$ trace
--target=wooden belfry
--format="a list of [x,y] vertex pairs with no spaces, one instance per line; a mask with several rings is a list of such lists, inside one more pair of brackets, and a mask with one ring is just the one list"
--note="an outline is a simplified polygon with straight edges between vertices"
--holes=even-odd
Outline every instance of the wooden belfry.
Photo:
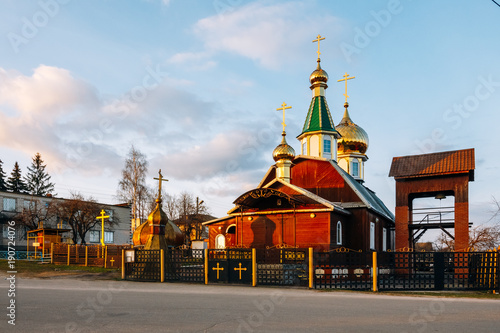
[[395,240],[395,249],[413,248],[413,231],[416,226],[412,223],[413,209],[413,199],[418,198],[446,196],[455,196],[454,213],[454,224],[432,223],[418,228],[447,228],[454,227],[455,251],[463,251],[468,248],[469,236],[469,215],[468,192],[468,182],[474,180],[474,172],[475,166],[474,149],[459,150],[411,156],[394,157],[391,166],[389,177],[394,177],[396,181]]

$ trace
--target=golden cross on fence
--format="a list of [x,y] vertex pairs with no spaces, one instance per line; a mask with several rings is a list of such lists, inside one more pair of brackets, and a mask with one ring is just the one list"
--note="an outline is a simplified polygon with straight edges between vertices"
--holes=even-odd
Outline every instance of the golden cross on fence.
[[287,105],[284,101],[281,108],[277,108],[276,110],[278,111],[282,110],[283,114],[283,123],[282,121],[283,128],[283,132],[285,132],[286,123],[285,122],[285,111],[286,109],[290,109],[292,108],[291,106],[287,106]]
[[159,169],[159,176],[158,178],[154,178],[154,180],[158,180],[159,182],[159,192],[158,199],[161,199],[161,195],[162,181],[168,181],[168,179],[163,178],[162,174],[161,173],[161,169]]
[[105,219],[110,217],[109,215],[105,215],[105,212],[102,208],[101,215],[96,217],[96,219],[101,219],[101,239],[100,239],[102,247],[103,246],[105,246],[104,239],[104,221]]
[[217,267],[212,267],[212,270],[216,270],[217,272],[217,279],[219,279],[219,271],[223,271],[224,269],[223,267],[219,267],[219,263],[217,261]]
[[247,269],[246,267],[244,268],[241,267],[242,265],[241,261],[239,264],[239,268],[234,268],[235,271],[239,271],[239,278],[241,281],[241,275],[242,271],[246,271]]
[[317,52],[318,56],[318,60],[320,57],[320,41],[325,39],[325,37],[322,37],[318,34],[317,38],[311,42],[314,42],[312,43],[317,42],[318,44],[318,50]]
[[347,99],[349,96],[347,94],[347,80],[353,79],[356,77],[349,77],[349,74],[345,73],[343,76],[343,79],[338,80],[338,82],[345,81],[345,95],[344,93],[345,98],[345,102],[347,103]]

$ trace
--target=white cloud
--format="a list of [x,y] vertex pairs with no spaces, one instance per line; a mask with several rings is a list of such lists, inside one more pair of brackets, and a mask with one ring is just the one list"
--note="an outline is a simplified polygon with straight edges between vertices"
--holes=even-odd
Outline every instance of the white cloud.
[[209,17],[199,20],[194,27],[194,33],[204,41],[205,46],[209,53],[218,51],[231,52],[252,59],[267,68],[274,68],[290,62],[304,52],[304,41],[311,41],[320,32],[327,28],[330,33],[339,30],[340,26],[336,18],[325,14],[318,14],[317,9],[308,14],[312,3],[297,1],[273,5],[268,5],[261,1],[257,1],[222,14]]

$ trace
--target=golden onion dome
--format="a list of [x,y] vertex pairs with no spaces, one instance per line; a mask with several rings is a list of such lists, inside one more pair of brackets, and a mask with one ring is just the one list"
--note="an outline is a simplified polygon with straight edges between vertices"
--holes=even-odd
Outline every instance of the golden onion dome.
[[284,131],[281,136],[283,137],[281,143],[274,149],[273,154],[273,158],[276,162],[284,159],[293,160],[295,156],[295,150],[289,145],[287,143],[285,138],[286,134]]
[[358,152],[365,155],[369,145],[369,139],[367,134],[365,130],[359,126],[352,122],[348,112],[348,103],[346,102],[344,106],[345,108],[344,116],[340,122],[335,128],[341,135],[341,137],[337,142],[339,154],[340,153]]
[[161,202],[160,198],[156,200],[157,204],[155,208],[149,215],[147,221],[143,223],[134,231],[133,238],[133,242],[134,246],[138,246],[146,244],[151,234],[151,225],[159,225],[164,226],[164,236],[168,245],[173,246],[181,246],[184,242],[184,236],[182,232],[177,225],[170,221],[165,213],[162,209]]
[[328,75],[326,71],[321,68],[320,63],[320,59],[318,59],[318,64],[316,70],[314,70],[311,74],[309,79],[311,84],[313,84],[317,82],[322,82],[326,83],[328,80]]

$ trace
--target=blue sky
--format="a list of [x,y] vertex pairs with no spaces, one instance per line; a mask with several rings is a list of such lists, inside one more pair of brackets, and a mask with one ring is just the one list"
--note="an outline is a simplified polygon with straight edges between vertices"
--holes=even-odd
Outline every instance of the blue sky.
[[214,215],[223,216],[238,195],[256,186],[273,161],[271,151],[280,142],[281,116],[276,110],[284,101],[293,107],[287,115],[288,142],[299,152],[298,142],[294,139],[300,132],[311,97],[308,76],[316,67],[317,46],[311,42],[319,34],[327,38],[321,42],[321,64],[330,77],[327,99],[335,124],[340,121],[343,111],[343,84],[337,82],[345,72],[357,78],[348,82],[351,119],[366,130],[370,138],[366,168],[366,185],[375,191],[393,211],[395,183],[388,175],[392,157],[457,149],[476,148],[476,181],[470,184],[471,222],[485,223],[492,209],[492,196],[500,199],[498,183],[499,159],[497,147],[500,97],[500,77],[498,32],[500,28],[500,8],[489,0],[465,1],[265,1],[219,0],[80,1],[56,0],[26,1],[4,0],[0,3],[0,157],[8,174],[17,160],[25,172],[34,153],[41,152],[60,196],[67,196],[69,190],[76,190],[105,202],[113,202],[125,156],[132,143],[149,157],[150,186],[159,167],[170,181],[165,189],[173,194],[186,190],[205,200]]

